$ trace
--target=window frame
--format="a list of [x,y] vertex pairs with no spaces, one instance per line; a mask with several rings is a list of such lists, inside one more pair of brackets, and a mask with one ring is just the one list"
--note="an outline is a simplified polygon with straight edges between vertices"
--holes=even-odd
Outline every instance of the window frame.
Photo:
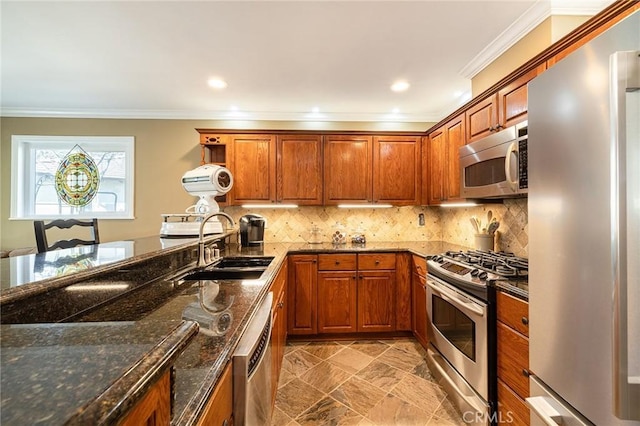
[[[126,220],[135,219],[134,213],[135,153],[135,138],[131,136],[58,136],[36,135],[12,135],[11,188],[11,203],[9,220],[33,220],[69,218],[84,219],[97,218],[103,220]],[[101,150],[119,150],[125,152],[125,179],[124,188],[125,210],[120,212],[90,212],[78,214],[34,214],[29,212],[34,212],[33,199],[28,200],[33,193],[35,183],[31,181],[34,175],[33,170],[34,164],[26,157],[33,146],[44,149],[66,149],[71,150],[75,145],[79,145],[86,151]]]

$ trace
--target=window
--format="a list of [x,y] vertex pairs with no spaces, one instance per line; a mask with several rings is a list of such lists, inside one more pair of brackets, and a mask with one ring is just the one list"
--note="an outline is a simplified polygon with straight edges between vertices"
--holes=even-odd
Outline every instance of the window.
[[[115,219],[133,219],[134,160],[134,137],[40,136],[12,135],[12,168],[11,219],[53,219],[61,217]],[[62,161],[77,145],[93,159],[97,167],[100,179],[97,191],[90,203],[84,206],[72,206],[59,199],[55,184],[55,175]]]

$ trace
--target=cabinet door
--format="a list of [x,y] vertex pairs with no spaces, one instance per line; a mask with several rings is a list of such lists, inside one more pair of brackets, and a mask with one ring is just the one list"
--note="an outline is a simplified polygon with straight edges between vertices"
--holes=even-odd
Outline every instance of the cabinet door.
[[288,333],[298,335],[309,335],[317,333],[317,255],[294,255],[289,257],[287,291],[288,304],[287,311]]
[[542,65],[537,68],[530,71],[519,78],[510,84],[499,90],[498,94],[499,114],[499,122],[502,127],[499,130],[513,125],[519,122],[526,120],[528,109],[528,93],[527,86],[528,82],[544,71],[546,66]]
[[413,292],[412,296],[413,306],[413,331],[416,338],[426,350],[428,344],[427,329],[427,320],[426,278],[414,272],[412,275],[412,284]]
[[283,288],[279,295],[274,301],[274,307],[272,317],[272,327],[271,346],[272,364],[271,373],[272,387],[272,403],[275,403],[275,399],[277,391],[278,383],[282,362],[282,358],[284,354],[284,350],[286,333],[286,320],[284,308],[285,304],[286,293]]
[[204,413],[198,422],[198,426],[213,425],[232,425],[233,409],[233,384],[232,363],[230,362],[225,369],[210,398],[204,410]]
[[358,317],[357,332],[374,332],[395,331],[395,271],[360,271],[358,277],[358,285],[357,289],[358,295]]
[[324,201],[326,205],[333,205],[343,203],[367,203],[372,201],[372,138],[368,136],[348,136],[332,135],[325,137],[324,146]]
[[374,136],[373,141],[373,202],[390,203],[397,205],[419,205],[420,165],[420,137],[392,136]]
[[356,298],[357,293],[356,286],[356,271],[328,272],[318,272],[318,333],[343,333],[354,332],[357,330],[356,323],[356,311],[357,307]]
[[450,201],[460,199],[460,175],[459,148],[466,144],[464,113],[458,117],[452,120],[445,125],[445,137],[447,148],[446,168],[445,171],[444,199]]
[[275,136],[271,135],[255,134],[257,135],[232,135],[232,157],[229,163],[234,179],[234,184],[230,193],[231,202],[236,205],[249,202],[266,203],[276,201],[276,145]]
[[529,397],[529,344],[527,338],[498,321],[497,324],[497,356],[498,360],[497,365],[498,377],[500,378],[523,399]]
[[147,392],[143,398],[119,424],[121,426],[135,426],[143,424],[150,426],[160,426],[169,424],[171,417],[171,394],[170,373],[168,370]]
[[428,148],[428,164],[429,178],[427,192],[427,204],[432,205],[439,205],[444,199],[444,175],[446,167],[446,143],[444,127],[431,133],[429,137]]
[[496,93],[470,108],[465,112],[466,116],[466,120],[467,142],[469,143],[484,137],[492,133],[498,123],[498,97]]
[[322,205],[322,135],[279,135],[277,139],[277,202],[292,203],[302,205]]

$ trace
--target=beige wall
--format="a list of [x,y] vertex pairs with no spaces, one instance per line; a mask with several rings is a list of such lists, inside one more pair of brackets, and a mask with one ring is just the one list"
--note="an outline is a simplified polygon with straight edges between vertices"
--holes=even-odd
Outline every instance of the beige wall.
[[475,97],[487,89],[552,44],[551,38],[552,28],[551,18],[548,18],[519,41],[472,78],[472,96]]
[[196,199],[184,192],[180,184],[180,178],[184,172],[198,166],[200,157],[199,138],[195,128],[271,129],[302,130],[383,130],[425,131],[434,123],[319,122],[315,123],[267,121],[147,120],[105,119],[22,118],[2,117],[0,121],[1,137],[0,188],[0,249],[8,250],[36,245],[31,220],[9,220],[11,184],[11,135],[50,135],[135,136],[135,220],[101,220],[100,225],[101,240],[105,242],[159,234],[162,213],[177,213],[181,212]]
[[590,18],[589,16],[551,16],[545,20],[519,41],[472,78],[472,96],[475,97],[484,91],[551,45]]

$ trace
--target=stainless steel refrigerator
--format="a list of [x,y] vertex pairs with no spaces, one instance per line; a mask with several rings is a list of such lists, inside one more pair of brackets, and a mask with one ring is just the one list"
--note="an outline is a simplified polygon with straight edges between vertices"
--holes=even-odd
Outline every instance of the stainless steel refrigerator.
[[592,424],[605,426],[622,425],[640,425],[640,58],[640,12],[636,12],[576,51],[529,83],[529,160],[529,269],[531,397],[527,399],[531,412],[532,424]]

